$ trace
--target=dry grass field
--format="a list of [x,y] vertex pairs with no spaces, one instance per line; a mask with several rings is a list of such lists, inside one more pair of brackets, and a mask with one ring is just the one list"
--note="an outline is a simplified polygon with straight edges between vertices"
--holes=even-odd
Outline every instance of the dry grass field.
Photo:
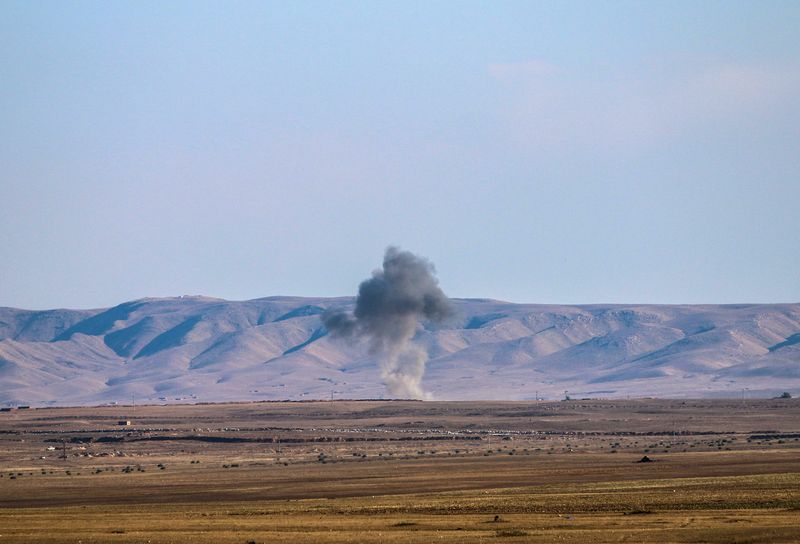
[[[800,542],[800,402],[793,400],[635,400],[520,403],[357,401],[160,406],[78,408],[31,409],[0,413],[0,542],[130,543],[415,542]],[[132,426],[117,425],[128,418]],[[645,454],[653,462],[639,462]]]

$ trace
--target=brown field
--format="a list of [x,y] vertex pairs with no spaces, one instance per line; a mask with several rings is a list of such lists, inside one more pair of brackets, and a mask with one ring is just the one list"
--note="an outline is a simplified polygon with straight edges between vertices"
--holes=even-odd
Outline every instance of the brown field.
[[[800,403],[796,400],[635,400],[610,401],[520,402],[445,402],[357,401],[161,406],[123,407],[30,409],[0,412],[0,543],[23,542],[119,543],[426,542],[800,542]],[[130,428],[116,425],[123,418],[132,420]],[[645,454],[654,462],[638,463]]]

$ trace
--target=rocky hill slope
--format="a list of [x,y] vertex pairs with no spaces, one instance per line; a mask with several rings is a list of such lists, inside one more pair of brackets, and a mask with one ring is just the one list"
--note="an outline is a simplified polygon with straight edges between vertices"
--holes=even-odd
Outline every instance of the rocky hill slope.
[[[156,402],[387,397],[377,367],[363,346],[330,338],[319,317],[327,309],[352,307],[353,298],[317,298],[275,297],[242,301],[187,297],[132,300],[109,309],[29,311],[0,307],[0,404],[61,405],[113,402]],[[560,398],[567,390],[572,397],[644,395],[661,396],[765,396],[785,391],[800,392],[800,304],[684,305],[585,305],[571,306],[515,304],[491,300],[455,299],[455,315],[442,325],[422,324],[414,339],[430,353],[422,387],[435,399],[507,399]]]

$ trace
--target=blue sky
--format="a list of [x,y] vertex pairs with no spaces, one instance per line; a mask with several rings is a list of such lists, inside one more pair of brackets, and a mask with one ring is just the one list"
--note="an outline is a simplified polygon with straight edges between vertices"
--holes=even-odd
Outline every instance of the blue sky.
[[353,294],[391,243],[423,255],[435,262],[443,288],[448,295],[547,303],[635,302],[668,303],[800,302],[800,219],[800,4],[793,2],[6,2],[0,11],[0,305],[33,308],[106,306],[137,297],[200,294],[236,299],[282,294],[320,296]]

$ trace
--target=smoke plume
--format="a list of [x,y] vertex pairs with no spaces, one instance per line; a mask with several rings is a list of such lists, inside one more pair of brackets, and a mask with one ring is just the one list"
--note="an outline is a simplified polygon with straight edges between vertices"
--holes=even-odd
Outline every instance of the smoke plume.
[[366,340],[371,354],[379,359],[383,379],[391,395],[400,398],[424,398],[421,382],[428,356],[424,348],[411,341],[421,320],[441,321],[452,313],[449,300],[439,287],[433,264],[421,257],[394,247],[388,247],[385,254],[382,269],[374,271],[371,277],[360,284],[354,312],[330,311],[323,316],[323,323],[332,335],[345,338]]

